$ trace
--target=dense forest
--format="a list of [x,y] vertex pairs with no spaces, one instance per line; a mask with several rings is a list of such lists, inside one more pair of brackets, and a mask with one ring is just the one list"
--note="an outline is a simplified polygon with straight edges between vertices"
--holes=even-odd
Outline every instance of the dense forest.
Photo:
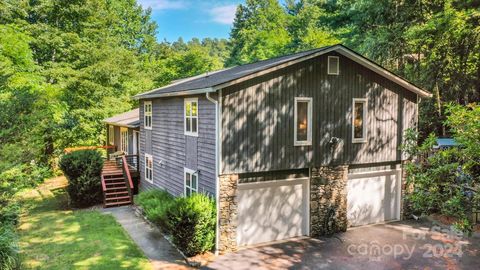
[[451,102],[465,105],[479,100],[480,78],[480,2],[473,0],[393,0],[372,1],[336,0],[288,0],[281,3],[276,0],[248,0],[238,7],[229,39],[193,39],[189,41],[163,42],[156,41],[157,26],[151,17],[151,10],[142,8],[135,0],[2,0],[0,7],[0,171],[16,168],[21,171],[28,171],[31,166],[55,166],[57,157],[66,146],[97,145],[103,140],[101,119],[136,107],[131,95],[167,84],[173,80],[227,67],[332,44],[341,43],[365,55],[385,67],[434,93],[434,99],[422,101],[420,130],[423,137],[433,131],[442,137],[450,131],[442,125],[446,105]]

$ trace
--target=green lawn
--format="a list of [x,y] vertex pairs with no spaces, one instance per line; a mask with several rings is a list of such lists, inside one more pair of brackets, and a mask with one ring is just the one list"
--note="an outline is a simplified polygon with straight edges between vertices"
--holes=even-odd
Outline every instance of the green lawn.
[[112,216],[103,214],[95,210],[79,210],[73,211],[67,208],[67,197],[65,191],[66,180],[62,177],[58,177],[47,181],[38,188],[21,194],[21,199],[25,201],[27,206],[25,212],[22,216],[19,231],[22,262],[22,269],[143,269],[152,269],[149,261],[141,251]]

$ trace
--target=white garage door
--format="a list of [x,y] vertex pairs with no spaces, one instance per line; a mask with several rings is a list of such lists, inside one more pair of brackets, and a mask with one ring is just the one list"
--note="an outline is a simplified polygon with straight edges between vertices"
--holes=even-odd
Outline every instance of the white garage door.
[[294,180],[283,180],[254,183],[239,184],[238,189],[238,208],[237,231],[237,244],[241,246],[273,241],[308,234],[308,207],[308,179],[296,179]]
[[348,192],[347,199],[347,216],[351,226],[356,226],[363,225],[391,220],[396,220],[400,218],[400,184],[401,186],[400,170],[385,171],[362,173],[349,174],[347,188]]

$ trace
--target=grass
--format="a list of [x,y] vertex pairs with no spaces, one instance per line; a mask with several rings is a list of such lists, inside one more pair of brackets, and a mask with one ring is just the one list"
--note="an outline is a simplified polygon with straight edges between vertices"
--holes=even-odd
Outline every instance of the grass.
[[22,269],[137,269],[141,270],[152,269],[149,261],[123,229],[112,216],[103,214],[96,210],[72,210],[67,207],[68,198],[65,191],[66,181],[64,177],[57,177],[47,181],[38,188],[21,194],[20,198],[25,204],[26,210],[22,215],[19,229],[22,264]]

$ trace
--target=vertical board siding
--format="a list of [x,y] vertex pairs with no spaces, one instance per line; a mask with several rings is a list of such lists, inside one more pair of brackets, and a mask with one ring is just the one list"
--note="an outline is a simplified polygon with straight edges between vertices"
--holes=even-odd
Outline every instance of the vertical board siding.
[[[415,126],[417,110],[416,95],[341,55],[330,53],[340,57],[340,75],[327,75],[327,55],[317,57],[239,84],[223,89],[221,102],[222,110],[222,160],[221,173],[238,173],[301,168],[333,164],[360,164],[398,161],[402,159],[399,149],[405,129]],[[313,118],[312,146],[294,146],[294,97],[313,97]],[[368,98],[367,125],[367,143],[352,143],[352,108],[353,98]],[[338,145],[332,146],[329,142],[333,136],[342,139]]]
[[[140,123],[141,127],[140,138],[140,159],[141,189],[157,188],[166,190],[176,196],[183,195],[184,189],[184,167],[194,170],[198,170],[199,180],[199,191],[208,193],[215,194],[215,105],[203,96],[198,96],[198,137],[184,135],[184,97],[160,98],[152,99],[152,129],[149,136],[149,131],[143,128],[143,101],[140,105]],[[153,176],[153,185],[144,180],[144,153],[148,152],[149,144],[154,161]],[[151,143],[147,142],[151,139]]]

